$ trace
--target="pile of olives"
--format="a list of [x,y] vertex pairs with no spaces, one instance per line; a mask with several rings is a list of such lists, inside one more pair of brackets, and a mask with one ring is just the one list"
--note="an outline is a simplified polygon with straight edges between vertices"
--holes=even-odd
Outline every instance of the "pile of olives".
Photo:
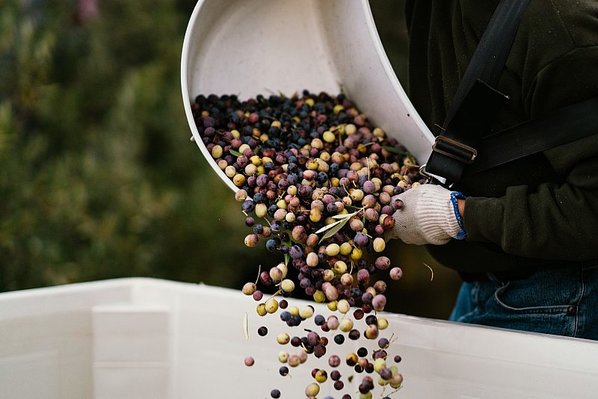
[[[346,365],[365,375],[359,386],[359,397],[370,398],[375,385],[371,374],[376,374],[380,385],[399,389],[403,379],[396,366],[389,363],[401,358],[387,353],[390,340],[379,335],[388,325],[387,319],[376,315],[385,308],[387,283],[379,275],[386,272],[393,281],[400,279],[403,271],[384,255],[386,246],[385,233],[395,226],[393,214],[404,205],[395,195],[425,182],[414,159],[403,146],[369,121],[345,95],[314,94],[304,90],[301,96],[261,95],[241,102],[235,95],[199,95],[192,104],[195,121],[203,143],[218,166],[238,189],[235,193],[249,231],[243,242],[249,247],[263,245],[279,259],[260,273],[256,282],[247,282],[241,290],[257,302],[256,312],[261,316],[280,313],[280,320],[292,328],[311,318],[321,330],[321,334],[311,330],[299,335],[277,336],[278,344],[292,346],[299,350],[298,354],[280,353],[281,375],[287,376],[290,369],[304,363],[307,355],[326,356],[328,342],[341,344],[345,338],[377,340],[378,349],[369,353],[350,353],[344,357]],[[320,391],[320,385],[330,378],[335,390],[340,391],[346,387],[338,368],[342,357],[328,354],[331,372],[319,369],[311,372],[315,381],[306,388],[306,398],[316,397]],[[332,315],[314,315],[314,308],[289,307],[286,298],[298,290],[318,303],[326,303]],[[267,288],[276,292],[265,300],[263,290]],[[273,389],[271,397],[281,397],[280,390]],[[362,330],[357,328],[357,320],[365,320]],[[267,335],[267,328],[260,327],[259,336]],[[245,360],[246,365],[253,365],[253,359]]]

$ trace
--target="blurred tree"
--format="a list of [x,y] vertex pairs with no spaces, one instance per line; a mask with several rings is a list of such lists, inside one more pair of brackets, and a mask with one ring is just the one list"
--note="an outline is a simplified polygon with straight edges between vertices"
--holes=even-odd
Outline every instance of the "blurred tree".
[[151,276],[231,286],[237,283],[239,260],[254,265],[259,263],[260,251],[248,252],[241,243],[244,234],[239,223],[238,208],[228,191],[212,174],[194,145],[183,140],[190,135],[182,109],[179,85],[179,52],[191,2],[160,0],[152,1],[100,1],[95,11],[81,15],[81,3],[74,1],[31,1],[5,0],[0,6],[0,199],[0,291],[79,281],[125,276]]

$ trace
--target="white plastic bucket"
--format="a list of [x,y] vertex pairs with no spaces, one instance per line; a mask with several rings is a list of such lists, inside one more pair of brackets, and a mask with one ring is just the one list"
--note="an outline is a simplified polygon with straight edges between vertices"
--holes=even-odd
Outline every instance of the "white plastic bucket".
[[191,110],[191,102],[199,94],[236,94],[243,100],[260,94],[281,93],[288,96],[306,89],[317,93],[323,91],[333,94],[344,92],[370,120],[400,142],[419,160],[426,160],[430,152],[433,136],[412,106],[393,70],[380,41],[369,5],[367,0],[339,1],[297,0],[199,0],[191,16],[183,44],[181,66],[182,94],[187,119],[196,143],[216,173],[234,191],[238,190],[217,166],[199,136]]

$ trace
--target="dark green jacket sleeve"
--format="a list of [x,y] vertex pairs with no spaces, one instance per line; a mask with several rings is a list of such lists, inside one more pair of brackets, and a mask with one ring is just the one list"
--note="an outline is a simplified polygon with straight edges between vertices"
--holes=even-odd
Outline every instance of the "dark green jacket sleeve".
[[[448,245],[427,247],[429,253],[441,264],[465,272],[502,271],[573,264],[578,261],[598,261],[598,136],[593,136],[478,173],[466,173],[454,189],[467,195],[464,223],[468,236],[466,241],[453,240]],[[497,110],[491,124],[491,134],[529,120],[549,115],[557,109],[598,95],[598,0],[530,0],[497,88],[511,99]],[[499,0],[407,0],[407,15],[410,39],[409,56],[410,98],[418,112],[433,132],[438,132],[434,127],[442,124],[460,81]]]
[[[520,185],[507,188],[505,196],[495,198],[471,197],[466,200],[464,223],[470,241],[492,242],[499,245],[506,253],[527,257],[575,261],[598,259],[598,125],[596,135],[552,149],[543,153],[562,183],[545,183],[535,187]],[[539,70],[529,84],[529,89],[524,96],[524,104],[530,117],[545,115],[560,107],[598,94],[598,46],[576,47]]]

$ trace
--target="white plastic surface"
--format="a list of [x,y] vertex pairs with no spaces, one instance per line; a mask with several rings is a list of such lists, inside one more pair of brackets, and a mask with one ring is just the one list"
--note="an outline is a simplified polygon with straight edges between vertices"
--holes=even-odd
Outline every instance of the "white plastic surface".
[[420,160],[427,160],[434,137],[414,109],[392,68],[380,41],[367,0],[301,0],[199,0],[190,19],[182,48],[181,71],[182,94],[187,119],[196,143],[214,170],[231,189],[238,190],[217,166],[201,140],[193,118],[190,103],[199,94],[237,94],[242,100],[261,94],[282,93],[288,96],[306,89],[316,93],[323,91],[333,94],[343,91],[374,124],[383,128],[390,136],[394,137]]
[[[285,398],[303,398],[303,388],[310,380],[309,371],[319,363],[313,360],[291,371],[291,377],[279,377],[276,356],[281,347],[273,341],[282,324],[276,316],[260,318],[254,313],[254,302],[237,291],[206,286],[148,279],[121,279],[0,294],[0,399],[118,399],[267,398],[271,388],[280,388]],[[598,388],[598,343],[589,341],[515,332],[389,314],[390,330],[398,339],[388,351],[402,355],[401,370],[405,378],[404,388],[391,397],[399,399],[519,399],[526,398],[559,399],[595,399]],[[270,328],[270,334],[259,338],[254,331],[263,323]],[[250,368],[243,366],[243,358],[248,355],[255,356],[256,364]],[[328,395],[339,396],[329,385],[324,383],[320,397]],[[245,340],[242,324],[247,313],[250,338]],[[349,342],[344,345],[362,345]]]

